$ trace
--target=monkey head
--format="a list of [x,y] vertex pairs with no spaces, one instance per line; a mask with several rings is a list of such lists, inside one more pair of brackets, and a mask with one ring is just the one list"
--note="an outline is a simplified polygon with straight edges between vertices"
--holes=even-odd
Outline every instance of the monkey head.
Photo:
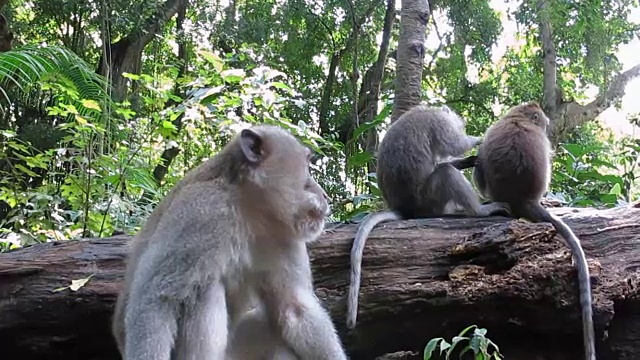
[[439,107],[440,112],[447,120],[447,121],[455,126],[460,130],[464,132],[464,129],[466,125],[466,120],[446,105],[443,105]]
[[505,115],[505,118],[523,118],[531,122],[546,132],[548,125],[549,127],[550,120],[544,112],[538,103],[534,101],[529,101],[531,102],[524,103],[511,108]]
[[327,194],[311,175],[309,163],[313,153],[292,135],[283,129],[273,126],[256,126],[242,131],[238,138],[242,156],[246,166],[247,175],[241,186],[244,198],[249,201],[250,216],[264,228],[268,227],[268,233],[277,232],[278,237],[310,241],[318,237],[324,227],[325,217],[331,214]]

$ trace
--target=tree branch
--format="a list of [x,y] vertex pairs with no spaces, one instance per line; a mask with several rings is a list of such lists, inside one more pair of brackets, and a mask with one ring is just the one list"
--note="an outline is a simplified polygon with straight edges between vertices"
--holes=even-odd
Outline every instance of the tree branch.
[[598,97],[588,104],[582,105],[574,101],[562,104],[563,110],[558,110],[558,114],[563,114],[555,119],[563,121],[556,121],[550,133],[550,139],[555,145],[569,131],[584,123],[594,119],[624,96],[626,87],[629,82],[640,75],[640,63],[617,75],[613,80],[607,90],[601,93]]
[[357,25],[352,31],[343,48],[333,54],[331,58],[327,78],[324,86],[319,109],[319,119],[320,135],[327,135],[330,129],[327,119],[336,78],[336,71],[344,56],[354,45],[358,34],[366,21],[372,14],[376,7],[377,3],[372,3],[362,16],[361,18],[357,20]]
[[179,8],[188,4],[188,0],[168,0],[163,4],[158,6],[157,11],[140,25],[140,30],[131,33],[114,43],[110,45],[111,60],[107,62],[103,61],[102,56],[99,62],[98,73],[106,76],[110,75],[114,90],[114,99],[123,99],[127,91],[127,80],[121,76],[124,72],[139,73],[142,52],[146,46],[161,29],[164,24],[177,13]]

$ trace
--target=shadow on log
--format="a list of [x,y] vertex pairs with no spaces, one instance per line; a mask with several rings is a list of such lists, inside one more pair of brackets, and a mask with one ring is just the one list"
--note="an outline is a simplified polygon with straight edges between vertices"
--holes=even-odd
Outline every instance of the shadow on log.
[[[357,225],[341,225],[326,232],[321,239],[310,247],[316,292],[328,308],[352,359],[373,359],[383,354],[404,350],[417,352],[421,359],[421,350],[430,338],[442,336],[449,339],[471,323],[487,328],[487,336],[499,345],[507,360],[577,359],[582,357],[581,326],[577,280],[569,252],[549,223],[535,224],[498,217],[488,218],[455,218],[402,221],[382,224],[372,232],[365,251],[358,321],[355,331],[347,332],[345,326],[345,304],[348,276],[350,247]],[[122,284],[127,235],[108,238],[41,244],[0,255],[0,334],[4,359],[119,359],[109,325],[116,296]],[[640,233],[640,209],[626,207],[606,210],[558,208],[549,210],[564,219],[582,241],[591,268],[598,359],[640,359],[640,301],[639,297]],[[86,277],[89,281],[78,290],[54,290]]]

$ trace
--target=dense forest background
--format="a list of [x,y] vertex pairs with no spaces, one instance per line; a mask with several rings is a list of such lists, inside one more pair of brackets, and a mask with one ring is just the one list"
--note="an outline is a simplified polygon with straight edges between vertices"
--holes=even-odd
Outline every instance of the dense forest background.
[[[396,88],[396,61],[398,56],[401,6],[411,1],[379,0],[228,0],[142,0],[134,2],[115,0],[44,0],[26,1],[0,0],[0,105],[0,246],[4,250],[40,241],[111,235],[117,230],[133,233],[163,195],[186,171],[216,153],[238,129],[253,123],[275,123],[290,130],[316,151],[314,175],[333,199],[333,220],[355,219],[382,206],[375,180],[375,149],[388,124],[398,116],[392,101],[404,89]],[[609,207],[637,200],[640,192],[637,182],[640,141],[636,135],[639,115],[622,109],[626,131],[612,131],[609,125],[629,86],[640,73],[640,11],[638,1],[587,0],[451,1],[431,0],[423,62],[419,65],[423,101],[431,105],[446,104],[468,120],[467,133],[479,135],[509,107],[531,99],[540,102],[552,120],[551,142],[556,146],[550,195],[568,205]],[[636,44],[638,63],[623,62],[620,53],[632,54],[627,44]]]

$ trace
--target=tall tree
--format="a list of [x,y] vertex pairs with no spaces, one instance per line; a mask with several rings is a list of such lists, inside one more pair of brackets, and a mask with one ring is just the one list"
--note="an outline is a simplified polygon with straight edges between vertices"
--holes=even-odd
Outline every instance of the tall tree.
[[391,119],[392,122],[396,121],[406,110],[420,103],[422,91],[421,84],[425,54],[425,33],[430,14],[429,3],[425,0],[402,0],[401,5],[401,16],[398,46],[396,60],[396,69],[395,92],[394,102]]
[[[556,144],[565,139],[577,127],[596,118],[624,96],[626,84],[640,74],[640,63],[622,72],[622,65],[615,55],[620,45],[627,43],[636,36],[639,25],[628,21],[629,10],[638,3],[631,0],[603,0],[598,2],[534,0],[524,0],[514,13],[520,28],[519,34],[526,41],[522,48],[509,50],[506,57],[507,63],[500,70],[507,78],[507,88],[500,102],[507,106],[526,100],[539,100],[552,121],[549,133],[552,143]],[[583,97],[588,86],[597,86],[599,91],[594,100],[582,106],[577,100]]]
[[[98,74],[99,73],[112,81],[114,99],[123,100],[127,94],[128,86],[128,80],[121,75],[126,72],[133,73],[139,73],[141,66],[141,59],[143,50],[154,38],[162,29],[162,26],[177,13],[180,8],[187,6],[189,0],[166,0],[165,2],[158,5],[157,9],[149,18],[144,21],[138,29],[127,35],[112,44],[111,41],[110,31],[102,34],[103,43],[109,45],[103,47],[103,53],[99,62]],[[109,25],[105,28],[109,29]]]
[[11,50],[12,46],[12,41],[14,36],[11,30],[8,22],[5,16],[1,14],[2,11],[8,2],[8,0],[0,0],[0,52],[5,52]]

